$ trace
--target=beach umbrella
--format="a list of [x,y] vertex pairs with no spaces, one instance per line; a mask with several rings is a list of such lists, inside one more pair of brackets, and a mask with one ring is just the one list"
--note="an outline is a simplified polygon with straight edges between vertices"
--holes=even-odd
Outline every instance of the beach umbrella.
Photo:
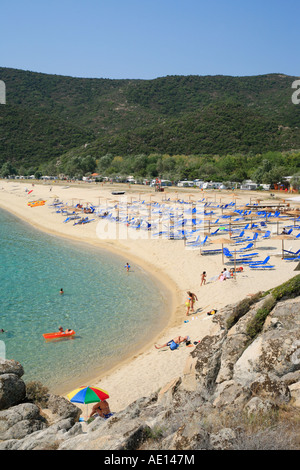
[[278,236],[279,222],[283,222],[286,220],[281,217],[271,217],[273,218],[269,219],[270,223],[272,221],[273,223],[273,221],[277,222],[277,234]]
[[105,400],[109,398],[109,394],[104,390],[97,387],[94,387],[87,386],[83,387],[80,387],[74,390],[67,395],[67,396],[70,401],[70,402],[79,403],[85,404],[94,403]]
[[238,199],[242,199],[239,197],[234,193],[230,194],[232,195],[228,195],[233,198],[235,206],[236,206],[236,200]]
[[224,260],[223,245],[226,244],[231,244],[232,242],[232,240],[231,239],[223,238],[217,238],[219,239],[211,240],[211,242],[217,244],[221,244],[222,246],[222,264],[224,264]]
[[[110,395],[104,390],[97,387],[84,386],[86,387],[81,387],[74,390],[67,395],[68,399],[73,403],[78,403],[87,405],[91,403],[95,403],[106,400]],[[87,412],[87,418],[88,416],[88,410]]]
[[294,210],[293,211],[289,211],[285,213],[289,215],[293,218],[294,222],[294,226],[295,228],[295,223],[296,219],[300,216],[300,211]]
[[225,215],[229,216],[229,233],[231,237],[231,218],[234,217],[238,217],[239,215],[239,214],[233,211],[229,211],[231,212],[226,212]]
[[[249,231],[255,234],[255,233],[260,234],[265,233],[265,231],[258,229],[250,229]],[[256,246],[256,240],[254,240],[254,246]]]
[[293,239],[291,240],[295,239],[291,236],[283,234],[279,235],[277,235],[272,238],[274,239],[278,239],[282,240],[282,259],[284,259],[284,240],[289,240]]
[[209,222],[208,226],[209,234],[210,232],[210,224],[212,221],[212,217],[203,217],[202,221],[203,220],[204,221],[208,221]]

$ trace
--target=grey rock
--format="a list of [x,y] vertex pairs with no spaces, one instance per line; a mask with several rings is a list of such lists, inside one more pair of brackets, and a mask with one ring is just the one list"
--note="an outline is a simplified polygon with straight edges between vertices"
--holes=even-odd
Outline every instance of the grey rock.
[[29,403],[19,404],[6,410],[0,411],[0,440],[21,439],[27,435],[46,427],[45,420],[41,417],[39,409],[36,405]]
[[58,419],[71,418],[75,419],[73,420],[78,422],[79,417],[82,413],[82,410],[72,403],[63,397],[49,393],[47,403],[47,407],[53,414],[57,416]]
[[22,377],[24,374],[24,370],[22,365],[18,362],[14,360],[10,360],[4,359],[0,357],[0,375],[5,374],[15,374],[19,377]]
[[231,450],[233,449],[233,445],[236,438],[236,434],[232,429],[228,428],[222,428],[218,433],[212,434],[210,436],[210,448],[214,450]]
[[0,410],[5,409],[20,403],[24,399],[26,395],[26,388],[25,384],[22,379],[20,379],[16,374],[10,373],[0,375]]

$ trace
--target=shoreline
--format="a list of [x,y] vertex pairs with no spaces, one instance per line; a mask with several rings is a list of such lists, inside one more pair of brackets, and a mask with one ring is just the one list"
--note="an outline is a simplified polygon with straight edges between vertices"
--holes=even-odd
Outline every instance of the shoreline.
[[[268,272],[268,276],[262,271],[253,273],[249,268],[235,280],[229,280],[230,284],[209,281],[206,286],[200,287],[200,276],[203,270],[207,270],[208,278],[213,274],[218,274],[223,267],[220,256],[199,256],[199,252],[185,250],[183,241],[157,240],[133,240],[103,241],[96,237],[95,228],[92,223],[85,226],[72,227],[62,223],[62,216],[51,212],[47,205],[31,209],[27,205],[27,195],[24,190],[26,184],[0,180],[0,207],[34,227],[49,234],[80,243],[85,243],[109,251],[138,265],[156,280],[158,287],[164,286],[170,298],[170,313],[166,324],[162,331],[135,353],[126,358],[104,374],[89,374],[92,385],[101,387],[109,391],[112,411],[119,411],[141,396],[147,396],[163,387],[172,380],[182,374],[191,349],[182,346],[175,352],[154,349],[154,342],[163,343],[176,335],[190,335],[192,340],[201,340],[205,335],[216,333],[216,326],[209,317],[205,313],[212,308],[220,309],[260,290],[267,290],[278,285],[293,276],[293,263],[283,262],[278,256],[281,246],[281,240],[273,240],[274,249],[278,250],[271,259],[278,269]],[[94,187],[81,185],[65,186],[53,184],[53,192],[57,192],[63,201],[66,197],[75,199],[84,198],[86,202],[101,198],[112,198],[110,193],[114,187]],[[196,305],[197,311],[186,318],[184,303],[187,289],[197,293],[199,301]],[[49,205],[49,185],[34,184],[34,199],[44,197]],[[199,190],[174,189],[167,192],[167,196],[192,194],[199,198],[204,195]],[[125,188],[129,196],[145,194],[156,199],[162,199],[166,194],[157,195],[147,189],[142,193],[136,188]],[[248,202],[249,198],[257,196],[255,192],[245,192],[239,198],[238,204],[242,203],[241,199]],[[210,199],[229,199],[229,194],[212,192]],[[265,256],[266,242],[261,242],[257,249],[262,250],[260,258]],[[261,200],[269,195],[259,193]],[[1,189],[3,183],[6,187]],[[21,193],[16,193],[21,188]]]
[[[109,369],[104,376],[110,376],[117,370],[127,364],[133,359],[143,354],[171,327],[175,326],[178,321],[176,317],[176,311],[179,305],[178,288],[169,276],[160,272],[153,266],[141,258],[131,254],[130,255],[131,264],[135,264],[145,271],[150,278],[157,289],[161,292],[164,297],[169,299],[165,325],[161,331],[154,334],[144,346],[131,353],[125,354],[124,358]],[[77,237],[62,233],[61,231],[51,229],[32,221],[23,215],[18,211],[13,210],[4,205],[0,198],[0,208],[14,216],[35,229],[51,236],[79,244],[86,244],[91,247],[109,252],[125,261],[127,260],[126,254],[126,250],[112,241],[107,242],[99,240],[98,243],[94,240],[88,239],[83,240]],[[89,373],[85,374],[85,379],[94,382],[100,380],[102,375],[99,368],[99,373]],[[62,388],[58,387],[52,392],[64,396],[77,386],[70,387],[65,386]],[[81,382],[80,377],[73,382]]]

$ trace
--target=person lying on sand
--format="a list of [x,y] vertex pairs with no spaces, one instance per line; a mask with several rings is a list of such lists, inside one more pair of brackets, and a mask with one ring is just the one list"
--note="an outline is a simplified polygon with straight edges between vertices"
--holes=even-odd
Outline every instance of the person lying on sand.
[[175,338],[162,345],[156,345],[155,343],[155,348],[158,349],[160,349],[164,347],[170,346],[170,344],[174,342],[175,343],[178,345],[183,342],[185,342],[189,341],[189,336],[184,336],[186,337],[180,336],[179,336]]

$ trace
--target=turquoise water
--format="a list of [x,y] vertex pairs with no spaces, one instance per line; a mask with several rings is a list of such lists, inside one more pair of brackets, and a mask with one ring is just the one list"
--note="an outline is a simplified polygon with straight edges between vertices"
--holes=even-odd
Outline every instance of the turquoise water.
[[[0,211],[0,328],[4,329],[5,333],[0,334],[0,340],[5,343],[6,359],[14,359],[20,362],[25,370],[24,381],[37,380],[48,386],[50,390],[58,392],[87,384],[83,381],[102,373],[116,365],[123,359],[137,351],[151,335],[157,333],[162,327],[165,321],[167,299],[166,294],[161,291],[148,273],[138,266],[131,266],[131,272],[127,273],[124,267],[126,260],[96,248],[72,242],[40,232],[5,211]],[[75,329],[76,338],[47,343],[41,334],[56,331],[59,327]],[[64,295],[59,294],[60,288],[64,289]]]

